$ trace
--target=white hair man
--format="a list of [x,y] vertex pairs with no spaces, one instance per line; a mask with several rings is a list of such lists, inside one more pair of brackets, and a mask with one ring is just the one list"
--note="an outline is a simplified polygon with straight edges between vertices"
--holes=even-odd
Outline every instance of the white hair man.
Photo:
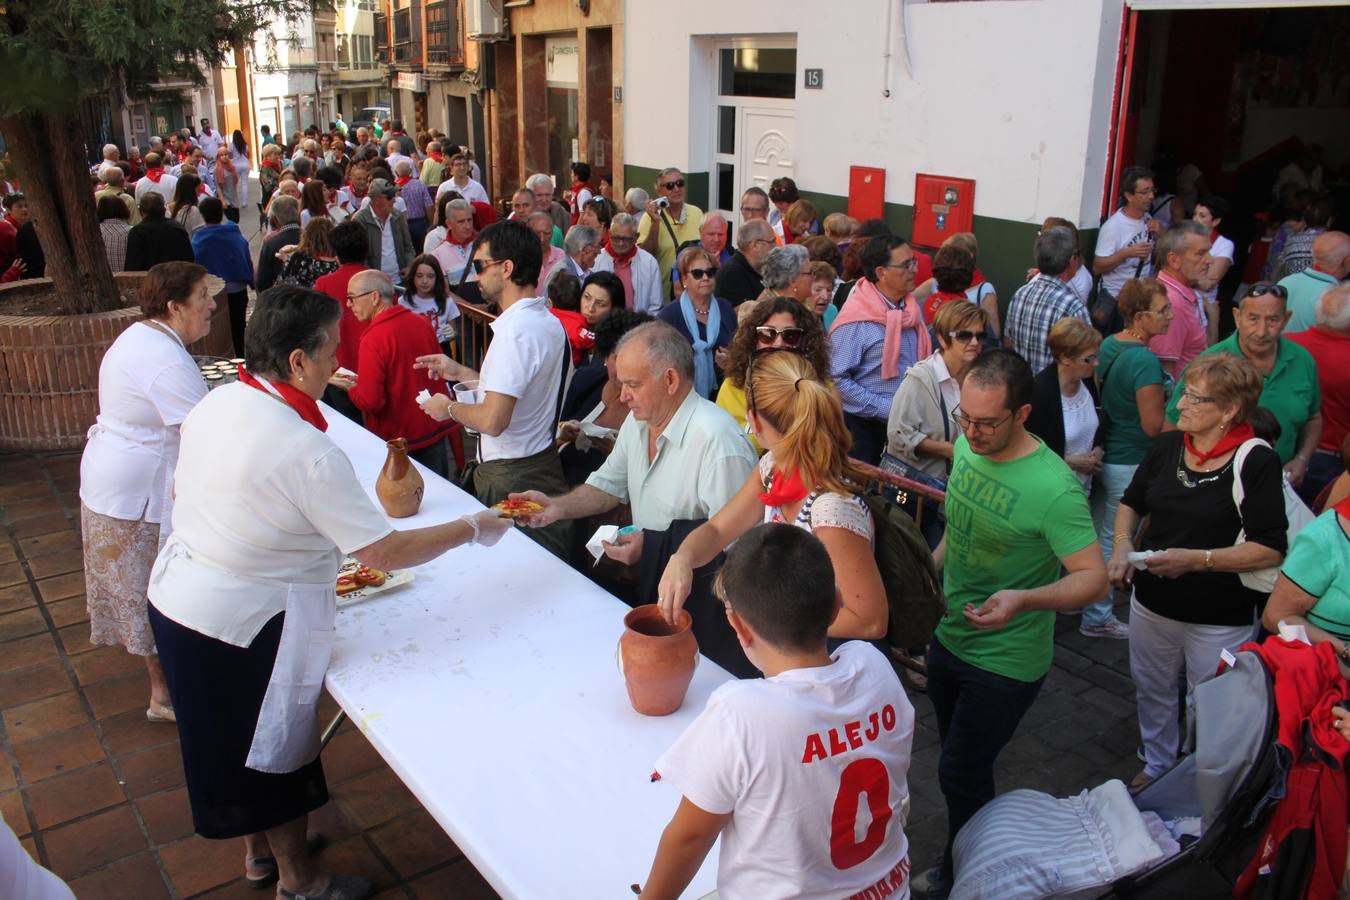
[[661,171],[655,183],[658,200],[648,202],[645,217],[639,227],[639,246],[656,257],[661,267],[662,284],[669,284],[676,261],[676,249],[684,243],[697,240],[704,212],[696,206],[686,202],[686,178],[678,167],[669,167]]
[[526,179],[526,186],[534,195],[536,209],[548,212],[555,226],[564,234],[570,226],[570,214],[567,208],[553,199],[555,186],[553,180],[548,174],[537,173]]
[[1322,430],[1298,492],[1308,500],[1315,499],[1325,485],[1346,469],[1340,452],[1350,429],[1350,367],[1344,363],[1350,356],[1350,282],[1343,282],[1323,292],[1316,302],[1316,318],[1314,327],[1286,336],[1311,354],[1316,365],[1318,383],[1320,387]]
[[102,149],[102,160],[98,166],[96,172],[97,176],[103,181],[105,173],[110,169],[120,169],[117,164],[120,158],[120,153],[119,148],[114,144],[110,143],[104,145]]
[[595,259],[593,271],[612,271],[624,285],[628,308],[655,315],[664,303],[659,264],[655,257],[636,245],[638,225],[633,215],[623,212],[615,215],[611,220],[608,240]]

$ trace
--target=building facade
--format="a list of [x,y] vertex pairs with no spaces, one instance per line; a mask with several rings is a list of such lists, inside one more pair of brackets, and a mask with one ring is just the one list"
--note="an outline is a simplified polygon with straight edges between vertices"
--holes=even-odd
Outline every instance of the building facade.
[[347,0],[337,9],[337,77],[334,85],[335,97],[335,114],[340,113],[348,123],[365,107],[378,105],[388,98],[384,71],[376,60],[375,45],[377,0]]

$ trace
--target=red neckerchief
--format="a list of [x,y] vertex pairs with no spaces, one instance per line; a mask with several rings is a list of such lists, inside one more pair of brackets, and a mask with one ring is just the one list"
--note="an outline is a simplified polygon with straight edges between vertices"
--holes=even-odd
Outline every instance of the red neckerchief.
[[263,161],[262,165],[273,169],[279,172],[282,170],[282,165],[274,159],[270,158]]
[[792,244],[796,242],[796,239],[791,231],[785,218],[780,220],[783,234],[783,242],[784,246]]
[[1350,520],[1350,494],[1333,507],[1337,513],[1348,520]]
[[207,189],[204,183],[199,183],[196,189],[197,194],[200,196],[207,195]]
[[155,183],[159,183],[165,173],[163,167],[156,167],[148,169],[147,170],[144,177],[148,178]]
[[400,188],[407,184],[408,182],[412,180],[412,176],[397,176],[395,179],[396,186]]
[[1198,451],[1194,446],[1190,433],[1184,434],[1184,444],[1186,449],[1197,458],[1197,463],[1201,464],[1225,454],[1237,448],[1244,442],[1254,437],[1254,431],[1250,424],[1244,422],[1234,427],[1217,441],[1215,446],[1206,452]]
[[443,164],[445,157],[443,151],[433,151],[429,153],[429,157],[438,164]]
[[772,472],[769,490],[759,494],[759,498],[763,504],[769,507],[780,507],[803,500],[811,491],[802,480],[799,471],[795,469],[785,473],[776,468]]
[[[322,432],[326,432],[328,425],[315,400],[303,392],[287,383],[278,381],[269,383],[281,400],[289,406],[305,421]],[[239,381],[265,393],[273,393],[258,380],[247,371],[244,365],[240,364],[237,369]]]
[[635,257],[637,250],[636,242],[633,242],[627,252],[622,254],[616,251],[613,246],[609,236],[606,235],[604,249],[615,263],[625,262]]
[[1210,240],[1212,244],[1221,236],[1219,230],[1216,228],[1212,228],[1210,235]]
[[364,191],[358,192],[349,182],[348,187],[349,193],[352,198],[359,201],[365,198],[369,190],[368,186]]
[[474,235],[472,235],[463,242],[453,239],[447,230],[445,242],[457,247],[466,248],[470,247],[474,240]]

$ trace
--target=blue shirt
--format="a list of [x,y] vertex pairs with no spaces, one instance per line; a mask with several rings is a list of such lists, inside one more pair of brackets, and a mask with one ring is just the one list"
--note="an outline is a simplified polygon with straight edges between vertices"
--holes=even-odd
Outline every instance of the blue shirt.
[[1008,309],[1005,334],[1012,348],[1028,362],[1033,373],[1039,373],[1055,361],[1047,342],[1048,332],[1059,319],[1066,317],[1077,317],[1091,324],[1089,314],[1081,301],[1068,285],[1057,277],[1041,273],[1015,292]]
[[[918,361],[918,338],[914,329],[907,329],[902,333],[898,375],[888,380],[882,377],[882,362],[886,328],[884,324],[868,321],[861,321],[842,325],[830,333],[831,377],[840,393],[845,412],[867,418],[887,421],[894,396],[908,368]],[[883,296],[884,302],[892,309],[901,308],[901,304],[895,304]]]

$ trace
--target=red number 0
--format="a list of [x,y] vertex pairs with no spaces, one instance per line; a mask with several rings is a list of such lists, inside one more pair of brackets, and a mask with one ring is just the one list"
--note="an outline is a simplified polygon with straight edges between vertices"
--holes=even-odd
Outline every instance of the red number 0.
[[[831,837],[831,859],[836,868],[842,870],[858,865],[871,857],[884,842],[887,826],[892,813],[889,803],[889,774],[884,764],[876,758],[862,758],[854,761],[845,768],[841,776],[839,790],[833,807]],[[861,842],[855,839],[856,824],[860,805],[859,795],[866,795],[871,824]]]

